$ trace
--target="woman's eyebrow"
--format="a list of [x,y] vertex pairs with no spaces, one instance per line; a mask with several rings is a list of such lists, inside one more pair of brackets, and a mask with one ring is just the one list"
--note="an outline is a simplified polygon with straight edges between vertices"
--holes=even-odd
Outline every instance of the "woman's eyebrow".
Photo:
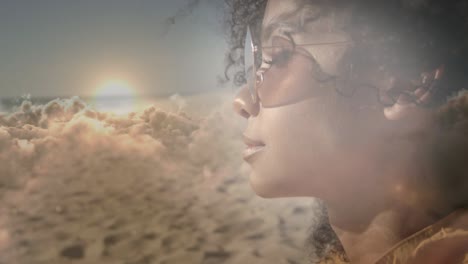
[[298,15],[298,10],[290,13],[283,14],[271,20],[263,30],[262,28],[261,36],[262,40],[270,38],[275,31],[279,28],[286,28],[292,31],[300,31],[302,27],[312,22],[318,21],[322,14],[318,12],[313,15],[310,15],[306,17],[301,17],[300,21],[286,21],[287,19]]
[[[270,20],[262,29],[260,36],[261,42],[267,42],[273,35],[277,30],[281,28],[285,29],[285,34],[292,34],[300,32],[306,24],[313,23],[319,20],[320,17],[322,17],[322,13],[317,13],[313,16],[310,16],[304,19],[299,23],[296,21],[285,21],[285,17],[286,17],[292,14],[284,14],[276,17]],[[327,41],[311,43],[304,43],[300,44],[294,43],[294,45],[301,46],[312,46],[335,45],[340,45],[344,44],[353,43],[353,40],[344,39],[343,40]],[[274,46],[263,46],[262,44],[262,48],[269,48]],[[295,41],[291,39],[293,42]]]
[[269,39],[272,35],[274,31],[278,28],[279,28],[279,26],[276,22],[275,24],[270,24],[265,28],[263,29],[262,34],[262,39]]
[[271,23],[265,27],[262,31],[261,36],[263,40],[266,40],[270,38],[277,29],[282,28],[287,28],[292,30],[296,28],[297,27],[289,23],[281,22],[273,22],[275,23]]
[[[335,41],[329,41],[310,43],[304,43],[300,44],[294,43],[294,45],[299,46],[314,46],[333,45],[337,45],[353,43],[353,41],[351,40],[339,40]],[[276,29],[286,25],[282,24],[283,25],[275,24],[271,24],[264,30],[267,32],[262,33],[262,40],[267,40],[271,38]],[[271,48],[275,46],[273,46],[262,46],[262,48]],[[295,41],[291,39],[293,42]]]

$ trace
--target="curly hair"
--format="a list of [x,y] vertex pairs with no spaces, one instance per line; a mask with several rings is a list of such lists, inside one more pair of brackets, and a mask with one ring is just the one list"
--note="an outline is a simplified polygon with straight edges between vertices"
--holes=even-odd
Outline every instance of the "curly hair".
[[229,46],[229,50],[226,55],[225,81],[230,81],[232,76],[234,85],[239,86],[246,82],[243,70],[239,68],[243,65],[244,59],[243,55],[244,43],[244,39],[247,31],[247,27],[250,26],[253,34],[258,36],[261,29],[261,25],[267,2],[267,0],[225,0],[226,5],[225,20],[225,28],[227,35],[227,41]]

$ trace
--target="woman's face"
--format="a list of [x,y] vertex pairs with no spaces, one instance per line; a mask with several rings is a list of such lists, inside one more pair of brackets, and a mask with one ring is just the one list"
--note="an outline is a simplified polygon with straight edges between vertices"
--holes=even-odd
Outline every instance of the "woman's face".
[[[263,63],[262,67],[269,68],[265,71],[263,84],[258,88],[259,102],[253,102],[247,87],[241,89],[234,102],[234,107],[239,114],[248,119],[248,125],[244,132],[247,147],[243,157],[251,166],[250,183],[256,193],[263,197],[308,196],[327,198],[359,190],[356,186],[356,182],[365,181],[368,188],[374,188],[378,181],[363,173],[354,173],[362,170],[363,161],[373,153],[367,146],[378,139],[385,120],[383,113],[375,100],[369,100],[366,94],[357,94],[351,98],[344,98],[338,95],[330,82],[318,82],[314,76],[312,59],[306,56],[312,56],[325,72],[331,75],[336,74],[340,60],[349,47],[348,45],[322,45],[320,46],[300,46],[294,54],[286,58],[280,65]],[[287,24],[300,19],[301,13],[285,16],[298,8],[296,1],[269,0],[263,23],[262,46],[269,46],[284,43],[283,47],[288,45],[284,32],[288,31]],[[296,44],[341,42],[349,40],[348,36],[342,29],[340,20],[336,14],[328,14],[306,25],[306,32],[289,34]],[[270,51],[263,49],[263,60],[275,62],[275,56],[282,56],[280,50]],[[296,98],[289,101],[284,98]],[[314,12],[313,8],[307,12]]]

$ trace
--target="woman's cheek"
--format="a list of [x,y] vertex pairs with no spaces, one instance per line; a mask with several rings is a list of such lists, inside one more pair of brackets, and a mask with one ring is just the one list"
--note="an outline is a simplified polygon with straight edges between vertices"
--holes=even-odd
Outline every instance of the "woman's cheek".
[[263,192],[263,196],[268,193],[274,196],[303,195],[313,185],[319,187],[321,175],[326,174],[330,163],[329,159],[333,146],[333,141],[328,124],[327,114],[323,104],[320,100],[312,98],[294,104],[273,108],[263,108],[257,118],[260,123],[261,132],[267,146],[264,154],[253,167],[251,182],[255,190]]

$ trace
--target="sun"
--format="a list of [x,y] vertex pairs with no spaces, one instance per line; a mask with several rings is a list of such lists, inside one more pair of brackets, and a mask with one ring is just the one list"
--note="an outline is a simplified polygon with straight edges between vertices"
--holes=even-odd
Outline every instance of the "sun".
[[93,97],[95,106],[98,110],[102,111],[111,112],[118,114],[123,114],[132,112],[136,110],[137,96],[135,89],[127,82],[123,80],[119,79],[108,79],[100,84],[96,89]]
[[135,94],[134,90],[132,89],[128,83],[122,80],[116,79],[112,79],[114,80],[108,80],[104,82],[100,85],[96,91],[95,96],[96,97],[108,98],[113,97],[133,97]]

